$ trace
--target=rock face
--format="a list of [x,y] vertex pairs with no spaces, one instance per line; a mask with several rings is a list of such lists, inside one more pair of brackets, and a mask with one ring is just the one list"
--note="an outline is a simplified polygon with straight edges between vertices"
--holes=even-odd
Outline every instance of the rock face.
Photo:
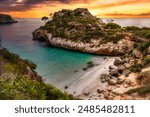
[[108,55],[115,56],[124,54],[127,50],[128,52],[128,48],[125,41],[120,41],[119,43],[121,44],[115,44],[110,42],[106,44],[102,44],[97,46],[97,43],[99,43],[99,40],[92,40],[94,41],[89,43],[77,42],[63,38],[57,37],[53,37],[51,33],[46,33],[46,31],[44,30],[38,29],[33,32],[33,34],[34,40],[38,40],[43,42],[43,41],[48,43],[48,45],[50,45],[63,48],[72,50],[79,51],[83,52],[96,54],[103,55]]
[[16,23],[18,22],[14,20],[11,16],[4,14],[0,14],[0,24],[5,24]]

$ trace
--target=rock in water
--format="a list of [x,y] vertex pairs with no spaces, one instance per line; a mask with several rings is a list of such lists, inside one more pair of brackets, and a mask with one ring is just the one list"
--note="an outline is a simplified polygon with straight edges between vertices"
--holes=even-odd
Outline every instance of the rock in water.
[[4,14],[0,14],[0,24],[4,24],[17,23],[17,21],[16,21],[9,15]]

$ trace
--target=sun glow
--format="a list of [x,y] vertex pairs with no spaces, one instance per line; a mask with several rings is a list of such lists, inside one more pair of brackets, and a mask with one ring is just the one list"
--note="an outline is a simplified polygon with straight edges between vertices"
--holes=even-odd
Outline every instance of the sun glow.
[[24,1],[25,0],[17,0],[18,3],[20,3]]

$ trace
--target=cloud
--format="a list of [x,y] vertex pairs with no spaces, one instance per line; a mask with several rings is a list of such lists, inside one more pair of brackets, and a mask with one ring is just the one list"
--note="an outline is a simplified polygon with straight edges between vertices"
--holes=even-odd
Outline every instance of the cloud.
[[98,16],[102,16],[115,17],[150,17],[150,12],[146,12],[148,13],[144,13],[134,14],[128,14],[118,13],[114,13],[102,14]]
[[98,9],[107,8],[121,6],[128,5],[137,4],[150,3],[150,0],[125,0],[119,1],[121,0],[116,0],[113,2],[107,2],[111,0],[105,0],[105,1],[94,6],[92,6],[89,8]]
[[92,0],[0,0],[0,11],[2,12],[17,11],[25,11],[29,10],[33,8],[36,8],[38,5],[43,4],[48,4],[50,6],[54,3],[56,3],[56,5],[59,3],[65,4],[78,3],[88,3]]

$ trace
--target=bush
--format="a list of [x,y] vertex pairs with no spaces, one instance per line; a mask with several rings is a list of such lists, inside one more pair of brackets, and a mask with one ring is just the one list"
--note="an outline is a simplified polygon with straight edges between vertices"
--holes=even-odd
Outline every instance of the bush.
[[142,63],[144,67],[145,66],[150,64],[150,58],[148,57],[146,57],[142,59]]
[[145,50],[150,46],[150,42],[145,42],[141,43],[138,47],[138,50],[142,52],[144,52],[144,50]]
[[128,27],[123,27],[128,31],[135,31],[140,30],[140,28],[135,26],[126,26]]
[[139,31],[135,31],[134,34],[143,38],[150,39],[150,30],[137,30]]
[[130,66],[129,69],[131,72],[140,72],[142,69],[142,65],[140,64],[134,63],[134,65]]
[[104,28],[109,29],[114,29],[121,28],[121,26],[115,23],[107,23],[104,27]]
[[138,87],[140,88],[131,89],[126,92],[126,94],[130,95],[134,93],[138,93],[140,96],[144,96],[149,93],[150,93],[150,85],[146,85],[148,86]]
[[108,35],[104,36],[103,40],[102,38],[102,43],[108,43],[109,42],[118,43],[119,40],[120,42],[121,38],[122,40],[124,36],[121,34],[114,34],[112,35]]

